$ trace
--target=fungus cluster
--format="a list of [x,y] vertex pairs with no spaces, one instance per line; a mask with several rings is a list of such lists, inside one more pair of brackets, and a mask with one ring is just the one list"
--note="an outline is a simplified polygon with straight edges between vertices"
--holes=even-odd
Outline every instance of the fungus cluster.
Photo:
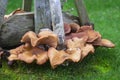
[[52,67],[52,68],[56,68],[58,65],[62,64],[66,61],[75,62],[79,62],[83,59],[90,53],[94,53],[94,47],[97,46],[102,46],[112,48],[115,46],[112,42],[106,39],[102,39],[102,38],[99,32],[97,32],[94,30],[93,30],[92,26],[81,26],[81,28],[78,24],[74,23],[69,24],[65,23],[64,22],[65,38],[65,42],[64,44],[66,48],[63,50],[57,50],[58,44],[58,36],[51,31],[42,31],[38,34],[35,33],[31,31],[28,32],[22,37],[21,42],[24,43],[24,44],[16,48],[9,51],[10,52],[10,56],[8,58],[9,62],[10,61],[18,60],[23,61],[27,63],[32,63],[34,61],[39,65],[41,65],[45,63],[49,60]]

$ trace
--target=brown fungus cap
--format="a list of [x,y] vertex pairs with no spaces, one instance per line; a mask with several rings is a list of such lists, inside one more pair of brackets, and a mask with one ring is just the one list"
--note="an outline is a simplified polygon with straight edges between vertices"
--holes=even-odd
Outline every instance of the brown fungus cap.
[[73,33],[75,33],[79,31],[80,27],[77,23],[71,23],[69,24],[70,26],[72,34]]
[[[68,50],[67,50],[67,53],[73,53],[73,55],[71,55],[71,57],[74,57],[74,58],[71,58],[74,59],[75,58],[74,55],[76,55],[77,54],[77,56],[76,57],[79,62],[80,59],[83,59],[84,57],[87,56],[89,53],[94,53],[94,47],[91,44],[86,44],[86,41],[83,38],[80,39],[80,38],[73,38],[73,39],[69,39],[68,41],[66,41],[66,46],[67,46]],[[76,51],[76,54],[75,54],[75,51]],[[78,59],[77,57],[79,57]],[[73,61],[74,62],[74,60]],[[79,49],[80,49],[80,50]],[[74,52],[73,51],[74,51]],[[78,53],[78,54],[77,53]]]
[[65,60],[69,58],[68,57],[69,55],[63,50],[59,51],[54,48],[50,48],[48,51],[48,55],[50,62],[51,65],[53,69],[57,67],[59,65],[63,63],[64,63]]
[[39,65],[43,64],[48,60],[47,51],[44,51],[43,49],[36,47],[31,47],[31,48],[27,46],[27,48],[25,45],[21,45],[23,46],[18,47],[15,49],[10,50],[10,56],[8,58],[9,61],[18,60],[19,60],[23,61],[27,63],[32,63],[35,59],[37,62],[37,64],[41,64]]
[[48,46],[56,48],[58,44],[58,38],[56,34],[55,34],[51,31],[43,31],[38,34],[39,39],[37,41],[36,39],[35,46],[44,45],[42,44],[47,45],[48,45]]
[[86,43],[86,39],[82,38],[79,38],[75,37],[75,38],[67,40],[66,43],[66,45],[68,49],[73,48],[80,48],[80,49],[84,47]]
[[32,31],[28,31],[30,32],[25,33],[21,40],[21,42],[28,43],[30,43],[33,47],[36,46],[35,42],[37,42],[35,41],[39,39],[38,38],[36,34]]
[[77,48],[69,48],[71,49],[67,49],[66,52],[68,55],[69,53],[69,58],[67,59],[73,62],[79,62],[81,58],[81,49]]
[[114,45],[110,40],[104,39],[100,39],[102,38],[95,40],[92,44],[95,46],[101,46],[111,48],[115,47],[115,43]]
[[64,24],[64,31],[66,35],[70,33],[71,32],[71,28],[69,24],[65,23]]
[[65,23],[64,22],[64,27],[65,33],[66,35],[71,33],[75,33],[79,31],[80,27],[78,24],[74,23],[69,23],[71,24]]
[[86,57],[89,53],[94,53],[94,47],[90,44],[86,44],[85,47],[82,48],[81,59],[81,60]]

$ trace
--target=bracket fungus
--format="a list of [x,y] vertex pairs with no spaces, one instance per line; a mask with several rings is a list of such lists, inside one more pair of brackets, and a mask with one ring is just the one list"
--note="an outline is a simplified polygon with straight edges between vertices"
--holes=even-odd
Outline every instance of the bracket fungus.
[[[92,26],[81,26],[81,28],[78,24],[74,23],[69,23],[71,24],[64,23],[65,37],[65,43],[66,49],[62,50],[57,50],[58,44],[58,36],[54,33],[51,31],[42,31],[38,34],[35,33],[31,31],[28,32],[22,37],[21,42],[25,43],[24,44],[14,49],[12,49],[8,52],[10,52],[10,56],[8,58],[9,61],[19,60],[23,61],[27,63],[31,63],[35,61],[37,62],[35,63],[41,65],[45,63],[49,60],[51,65],[53,69],[57,67],[58,65],[62,64],[67,61],[74,62],[79,62],[85,58],[89,53],[94,53],[95,50],[94,47],[99,46],[101,46],[113,48],[115,45],[110,41],[106,39],[102,39],[100,33],[94,30],[93,30]],[[47,45],[47,50],[46,48]]]
[[31,63],[35,60],[37,61],[36,63],[40,65],[45,63],[48,59],[48,55],[47,52],[44,47],[42,48],[41,49],[40,45],[48,45],[52,47],[56,48],[58,41],[57,35],[53,34],[53,32],[47,32],[49,31],[40,32],[37,36],[34,32],[30,31],[28,32],[22,37],[21,42],[24,42],[25,44],[20,46],[15,49],[10,50],[11,55],[8,57],[8,60],[11,61],[15,60],[19,60],[23,61],[27,63]]

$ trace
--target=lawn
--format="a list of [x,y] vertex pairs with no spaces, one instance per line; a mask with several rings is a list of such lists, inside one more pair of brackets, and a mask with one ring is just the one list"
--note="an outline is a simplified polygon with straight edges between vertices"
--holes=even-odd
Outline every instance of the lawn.
[[[0,68],[0,80],[120,80],[120,39],[119,40],[120,36],[119,31],[120,33],[120,26],[119,22],[120,18],[120,0],[84,0],[91,22],[93,22],[95,25],[95,30],[100,32],[102,34],[103,38],[106,38],[114,42],[116,46],[115,48],[111,49],[102,47],[96,48],[95,54],[87,56],[82,62],[76,63],[72,63],[68,65],[70,66],[60,66],[53,70],[54,69],[51,69],[49,62],[44,65],[40,66],[33,63],[34,64],[26,64],[22,62],[18,62],[18,64],[15,64],[13,68],[8,67],[6,61],[4,61],[3,66],[4,67]],[[22,0],[9,0],[9,3],[7,9],[7,14],[21,6],[22,2]],[[74,0],[67,0],[69,1],[65,4],[64,9],[66,11],[68,11],[75,15],[77,15],[73,1]]]

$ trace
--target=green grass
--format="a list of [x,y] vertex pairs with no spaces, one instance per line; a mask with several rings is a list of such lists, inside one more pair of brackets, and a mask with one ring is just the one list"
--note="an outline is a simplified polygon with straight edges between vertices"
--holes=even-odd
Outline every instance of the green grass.
[[[120,33],[119,35],[120,30],[120,26],[119,22],[120,18],[120,8],[119,3],[120,5],[120,0],[84,0],[86,5],[87,11],[89,15],[91,22],[93,22],[95,25],[95,30],[100,32],[102,34],[103,38],[106,38],[114,42],[116,46],[116,47],[112,49],[100,47],[96,49],[95,54],[87,56],[82,62],[76,63],[72,63],[68,66],[60,66],[53,70],[51,68],[49,62],[44,65],[40,66],[33,63],[34,64],[27,64],[20,62],[12,67],[14,68],[9,68],[7,65],[6,61],[4,61],[3,68],[0,68],[0,80],[119,80],[120,78],[119,73],[120,75],[120,38]],[[9,4],[8,8],[7,13],[9,13],[13,10],[19,8],[17,7],[21,7],[21,1],[23,0],[9,0]],[[64,10],[66,11],[70,11],[70,12],[75,15],[77,15],[76,10],[73,3],[73,0],[68,0],[68,3],[65,4]],[[73,8],[72,12],[71,9],[71,8]]]

